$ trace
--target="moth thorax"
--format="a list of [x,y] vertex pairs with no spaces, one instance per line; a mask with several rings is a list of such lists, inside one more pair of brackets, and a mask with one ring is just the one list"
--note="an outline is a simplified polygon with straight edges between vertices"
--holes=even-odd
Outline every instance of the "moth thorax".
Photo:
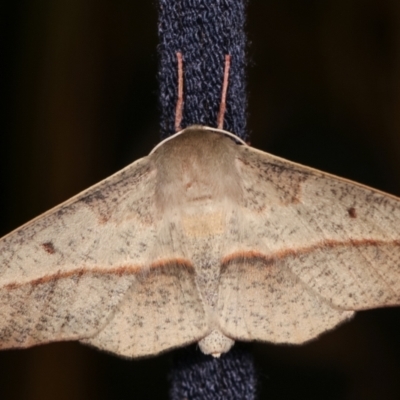
[[166,143],[152,155],[157,169],[156,201],[158,210],[163,211],[172,207],[181,209],[192,204],[199,206],[226,200],[236,203],[240,203],[243,196],[241,182],[235,162],[236,151],[236,144],[229,138],[217,133],[208,132],[203,130],[193,129]]
[[213,330],[211,333],[200,341],[198,343],[201,350],[204,354],[211,355],[218,358],[221,354],[229,351],[234,344],[234,340],[227,337],[217,330]]

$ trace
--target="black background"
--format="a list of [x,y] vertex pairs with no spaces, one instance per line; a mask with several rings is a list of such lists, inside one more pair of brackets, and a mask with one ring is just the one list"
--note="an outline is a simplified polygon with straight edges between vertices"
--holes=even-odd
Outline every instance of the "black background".
[[[149,152],[158,141],[157,80],[157,3],[143,0],[21,0],[2,2],[0,86],[1,111],[0,128],[0,233],[4,234]],[[247,29],[251,43],[249,47],[249,127],[252,145],[275,154],[400,195],[400,3],[395,0],[250,0]],[[360,312],[353,321],[304,346],[250,345],[258,365],[261,399],[315,399],[382,400],[399,399],[400,393],[400,310],[393,308]],[[173,352],[151,359],[134,361],[124,360],[75,343],[58,343],[29,349],[0,352],[0,398],[32,400],[127,399],[168,399],[167,375]]]

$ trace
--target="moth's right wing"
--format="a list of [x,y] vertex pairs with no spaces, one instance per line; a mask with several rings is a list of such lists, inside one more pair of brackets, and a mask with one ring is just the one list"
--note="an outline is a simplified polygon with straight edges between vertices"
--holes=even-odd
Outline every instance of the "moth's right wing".
[[232,339],[259,340],[274,342],[301,343],[315,337],[351,317],[356,310],[387,306],[400,305],[400,199],[356,183],[279,158],[252,148],[238,146],[237,164],[244,190],[243,204],[239,210],[242,234],[235,251],[228,255],[223,262],[221,277],[219,305],[222,331]]

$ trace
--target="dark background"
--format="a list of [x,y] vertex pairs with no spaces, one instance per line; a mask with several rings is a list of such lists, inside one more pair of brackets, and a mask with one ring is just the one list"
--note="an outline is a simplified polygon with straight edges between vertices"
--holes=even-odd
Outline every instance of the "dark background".
[[[0,86],[1,111],[0,128],[0,233],[4,234],[149,152],[158,141],[157,82],[157,10],[155,0],[21,0],[17,2],[2,2]],[[249,50],[249,129],[253,146],[302,163],[356,180],[400,196],[400,1],[393,0],[250,0],[247,29],[251,43]],[[359,313],[353,321],[307,345],[296,347],[261,344],[251,345],[259,370],[261,399],[303,399],[394,400],[400,398],[400,311],[394,308]],[[59,343],[29,349],[0,352],[0,399],[46,400],[113,399],[167,399],[167,375],[173,352],[152,359],[135,361],[124,360],[75,343]]]

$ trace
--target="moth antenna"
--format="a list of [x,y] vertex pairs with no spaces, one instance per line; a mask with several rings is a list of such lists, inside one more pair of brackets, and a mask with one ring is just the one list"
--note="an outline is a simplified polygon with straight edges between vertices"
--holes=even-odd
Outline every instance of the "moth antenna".
[[222,90],[220,107],[217,119],[217,128],[219,129],[223,129],[224,117],[226,109],[226,98],[228,85],[231,57],[228,53],[228,55],[225,55],[225,61],[224,72]]
[[183,68],[182,55],[181,51],[176,53],[177,58],[178,70],[178,95],[176,107],[175,120],[175,131],[177,132],[181,130],[181,124],[183,112]]

